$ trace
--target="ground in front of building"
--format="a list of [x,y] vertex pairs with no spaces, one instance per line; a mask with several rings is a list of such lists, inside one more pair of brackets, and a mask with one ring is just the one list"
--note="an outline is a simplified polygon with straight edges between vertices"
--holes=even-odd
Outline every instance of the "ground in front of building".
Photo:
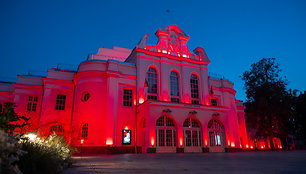
[[264,152],[249,152],[227,153],[194,153],[172,154],[131,154],[109,155],[83,156],[77,156],[73,157],[75,161],[74,165],[70,168],[66,169],[62,174],[69,174],[106,173],[150,173],[154,174],[159,173],[173,173],[177,174],[182,173],[202,173],[217,174],[225,173],[258,174],[283,174],[287,173],[302,174],[306,174],[306,151],[281,151],[273,152],[268,151]]

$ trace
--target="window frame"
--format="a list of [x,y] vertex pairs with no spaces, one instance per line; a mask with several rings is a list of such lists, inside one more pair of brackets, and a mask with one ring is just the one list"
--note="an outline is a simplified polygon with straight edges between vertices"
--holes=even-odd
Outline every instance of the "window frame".
[[[170,73],[169,81],[170,89],[170,101],[175,103],[179,103],[180,101],[180,77],[178,72],[174,70],[173,69]],[[174,94],[177,93],[177,95]],[[173,74],[174,73],[176,74]]]
[[84,123],[83,125],[82,123],[81,130],[81,136],[79,136],[83,139],[87,139],[88,138],[89,130],[89,124],[88,123]]
[[225,137],[226,137],[225,133],[225,129],[223,123],[218,120],[213,119],[208,122],[208,127],[209,146],[212,147],[216,147],[225,146]]
[[64,111],[66,107],[66,105],[67,95],[63,94],[57,94],[56,97],[55,106],[55,110],[62,111]]
[[[147,99],[150,100],[158,100],[158,89],[159,91],[158,83],[159,85],[158,80],[159,80],[158,77],[158,73],[156,68],[151,66],[151,68],[150,66],[146,73],[146,81],[148,85],[147,94]],[[155,71],[150,71],[153,70]],[[154,87],[155,86],[157,87]]]
[[28,96],[27,111],[30,112],[35,112],[37,111],[38,101],[38,96]]
[[[125,107],[133,107],[133,89],[127,88],[123,88],[122,99],[122,106]],[[126,91],[130,91],[132,93],[128,94],[130,93],[126,93]]]
[[175,120],[170,117],[166,116],[162,116],[158,118],[155,123],[156,129],[156,146],[159,147],[176,147],[177,145],[177,133]]
[[65,131],[64,127],[60,124],[56,124],[58,125],[54,125],[50,127],[50,133],[53,133],[54,132],[58,135],[64,135]]
[[90,99],[91,95],[88,91],[84,91],[82,94],[81,99],[82,102],[86,102]]
[[[194,104],[200,104],[200,96],[199,85],[200,87],[199,82],[199,76],[196,74],[192,73],[190,76],[190,89],[191,103]],[[194,77],[196,78],[193,78]]]
[[211,96],[210,101],[211,106],[219,106],[219,102],[218,98],[214,97],[212,97]]

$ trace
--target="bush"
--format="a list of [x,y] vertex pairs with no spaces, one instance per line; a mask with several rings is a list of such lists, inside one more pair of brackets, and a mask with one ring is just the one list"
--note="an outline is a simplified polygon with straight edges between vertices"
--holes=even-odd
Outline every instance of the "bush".
[[17,174],[21,173],[17,165],[17,161],[18,161],[20,156],[23,153],[19,144],[17,138],[14,137],[9,135],[2,130],[0,130],[0,173],[13,174]]
[[42,174],[40,173],[49,174],[53,174],[58,173],[71,164],[72,161],[71,156],[72,150],[67,144],[63,137],[54,134],[50,136],[44,140],[38,138],[34,141],[26,140],[21,140],[22,148],[27,153],[20,158],[18,165],[21,171],[25,174]]

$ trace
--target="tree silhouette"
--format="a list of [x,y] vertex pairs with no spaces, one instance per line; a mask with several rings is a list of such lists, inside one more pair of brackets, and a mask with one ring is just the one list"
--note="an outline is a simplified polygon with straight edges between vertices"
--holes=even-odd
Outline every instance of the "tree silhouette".
[[[281,69],[275,58],[263,58],[257,62],[252,64],[250,70],[244,72],[241,77],[245,83],[244,87],[246,90],[247,102],[245,103],[246,107],[246,121],[248,126],[253,130],[255,138],[265,138],[272,142],[272,137],[276,137],[280,138],[284,141],[288,134],[290,127],[290,118],[294,116],[292,108],[292,99],[291,95],[286,88],[287,84],[286,78],[280,75]],[[273,143],[271,142],[272,147],[273,149]]]
[[4,105],[0,104],[0,129],[4,130],[6,133],[13,134],[14,131],[16,131],[20,132],[26,127],[30,124],[28,122],[29,118],[26,118],[28,117],[18,115],[14,110],[14,103],[6,103],[2,104]]

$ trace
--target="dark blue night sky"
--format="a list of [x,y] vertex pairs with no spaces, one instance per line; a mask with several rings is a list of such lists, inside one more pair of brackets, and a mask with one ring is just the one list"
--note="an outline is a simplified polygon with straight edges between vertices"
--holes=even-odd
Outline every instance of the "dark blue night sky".
[[45,74],[47,69],[55,67],[59,64],[77,65],[86,59],[89,53],[96,53],[99,47],[108,47],[117,46],[129,48],[133,48],[145,33],[151,34],[147,44],[156,44],[156,39],[154,35],[156,30],[175,23],[190,36],[189,45],[190,51],[199,46],[204,47],[211,61],[209,71],[223,75],[235,83],[238,99],[245,99],[243,87],[243,82],[239,77],[245,70],[249,69],[251,64],[259,60],[263,57],[275,57],[281,65],[284,74],[289,81],[289,88],[301,90],[306,90],[306,0],[299,0],[262,0],[251,1],[219,0],[196,0],[168,1],[164,0],[158,1],[138,1],[126,0],[122,1],[100,0],[81,1],[55,0],[0,0],[0,54],[1,58],[0,69],[0,80],[14,81],[17,74]]

